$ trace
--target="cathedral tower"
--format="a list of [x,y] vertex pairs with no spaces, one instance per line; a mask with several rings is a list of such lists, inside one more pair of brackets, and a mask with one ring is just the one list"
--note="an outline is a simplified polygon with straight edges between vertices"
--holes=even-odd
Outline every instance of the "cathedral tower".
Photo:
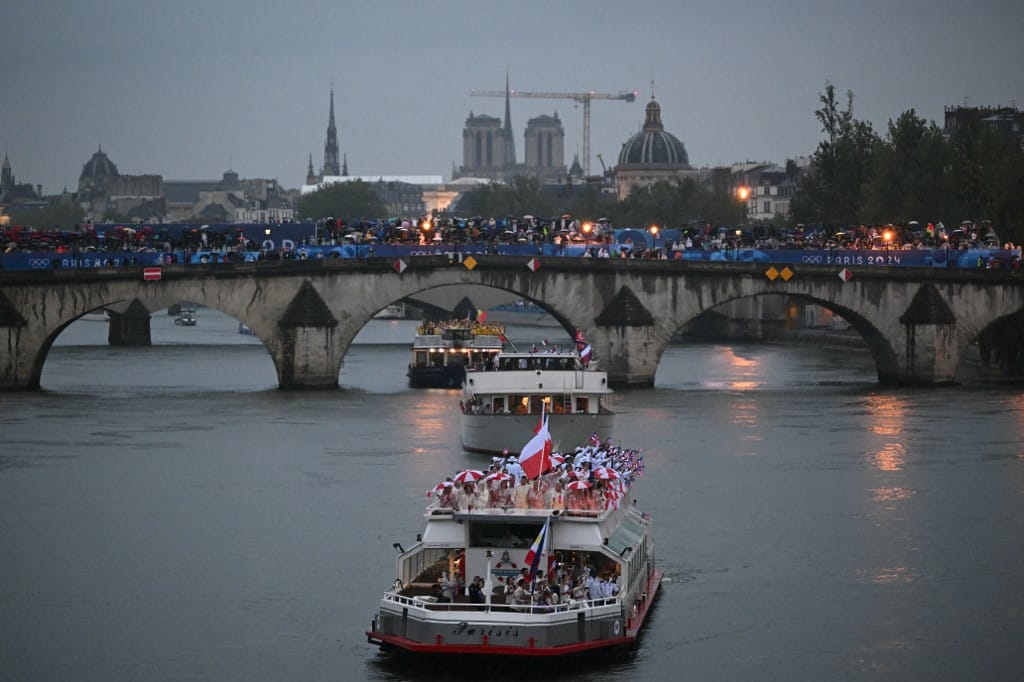
[[330,105],[329,120],[325,145],[324,156],[324,162],[321,171],[321,178],[327,176],[338,176],[341,172],[339,164],[339,152],[335,122],[333,90],[333,85],[330,92]]

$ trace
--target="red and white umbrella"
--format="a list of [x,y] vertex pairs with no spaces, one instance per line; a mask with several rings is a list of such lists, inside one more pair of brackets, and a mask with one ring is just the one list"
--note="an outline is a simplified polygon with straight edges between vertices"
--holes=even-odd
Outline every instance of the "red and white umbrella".
[[490,482],[496,481],[499,482],[509,480],[514,480],[514,477],[512,475],[502,471],[498,471],[490,474],[486,476],[484,480]]
[[446,489],[452,487],[453,483],[450,481],[443,481],[435,486],[431,490],[427,491],[427,496],[429,497],[436,493],[440,493]]
[[589,489],[591,486],[589,482],[582,480],[575,480],[568,483],[567,488],[569,490],[573,490],[575,491]]
[[619,473],[615,470],[609,467],[602,466],[594,469],[592,473],[595,478],[601,480],[614,480],[620,477]]
[[555,466],[559,466],[563,465],[565,460],[564,456],[558,453],[554,453],[550,455],[551,464]]
[[479,481],[485,477],[485,473],[479,470],[473,469],[467,469],[458,473],[453,479],[455,483],[463,484],[466,483]]

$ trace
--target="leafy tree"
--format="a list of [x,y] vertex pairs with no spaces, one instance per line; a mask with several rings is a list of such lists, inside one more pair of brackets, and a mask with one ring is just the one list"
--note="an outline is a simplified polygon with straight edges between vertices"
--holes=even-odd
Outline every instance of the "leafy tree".
[[298,213],[302,218],[316,220],[328,217],[351,219],[380,217],[385,214],[386,208],[379,195],[371,185],[360,180],[334,184],[302,197],[298,205]]
[[812,158],[812,171],[805,176],[791,203],[793,218],[797,222],[846,225],[860,222],[861,194],[872,173],[872,154],[878,140],[869,122],[853,119],[853,94],[848,90],[846,108],[841,110],[833,83],[826,82],[825,92],[818,94],[822,107],[814,112],[827,138],[821,142]]
[[935,222],[947,213],[948,198],[952,189],[949,171],[949,153],[941,131],[934,122],[929,124],[911,109],[903,113],[895,122],[889,120],[887,139],[878,141],[874,152],[872,177],[864,188],[861,216],[864,221],[872,223],[904,222],[919,218]]

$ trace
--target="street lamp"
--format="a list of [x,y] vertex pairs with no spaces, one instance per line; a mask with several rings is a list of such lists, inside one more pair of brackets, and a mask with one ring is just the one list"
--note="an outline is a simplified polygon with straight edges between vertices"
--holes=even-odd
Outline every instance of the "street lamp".
[[581,226],[581,231],[583,232],[585,239],[585,243],[589,248],[589,242],[591,233],[593,229],[593,225],[589,222],[584,222]]
[[649,228],[649,232],[652,237],[652,247],[655,251],[657,248],[657,238],[659,231],[659,227],[656,225],[651,225]]
[[747,203],[752,193],[752,191],[750,187],[746,185],[741,185],[736,188],[736,197],[741,203],[741,224],[745,224],[747,216]]

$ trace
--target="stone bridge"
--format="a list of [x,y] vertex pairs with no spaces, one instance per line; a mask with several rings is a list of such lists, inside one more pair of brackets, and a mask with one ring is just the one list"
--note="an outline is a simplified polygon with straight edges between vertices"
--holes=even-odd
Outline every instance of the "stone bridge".
[[660,358],[673,335],[696,316],[726,302],[778,293],[824,306],[844,318],[860,332],[875,361],[879,382],[892,385],[937,385],[951,383],[967,347],[991,323],[1024,310],[1022,272],[918,269],[874,266],[852,267],[848,282],[837,276],[841,266],[791,266],[739,263],[474,256],[475,268],[455,257],[413,257],[400,274],[393,259],[294,261],[223,265],[164,265],[160,281],[143,281],[142,268],[0,273],[0,389],[36,389],[51,345],[65,327],[88,312],[107,306],[143,315],[148,328],[148,314],[185,300],[222,311],[247,325],[271,352],[281,388],[337,388],[342,362],[352,340],[375,313],[394,302],[437,287],[475,285],[494,287],[544,306],[568,332],[581,327],[615,386],[652,386]]

